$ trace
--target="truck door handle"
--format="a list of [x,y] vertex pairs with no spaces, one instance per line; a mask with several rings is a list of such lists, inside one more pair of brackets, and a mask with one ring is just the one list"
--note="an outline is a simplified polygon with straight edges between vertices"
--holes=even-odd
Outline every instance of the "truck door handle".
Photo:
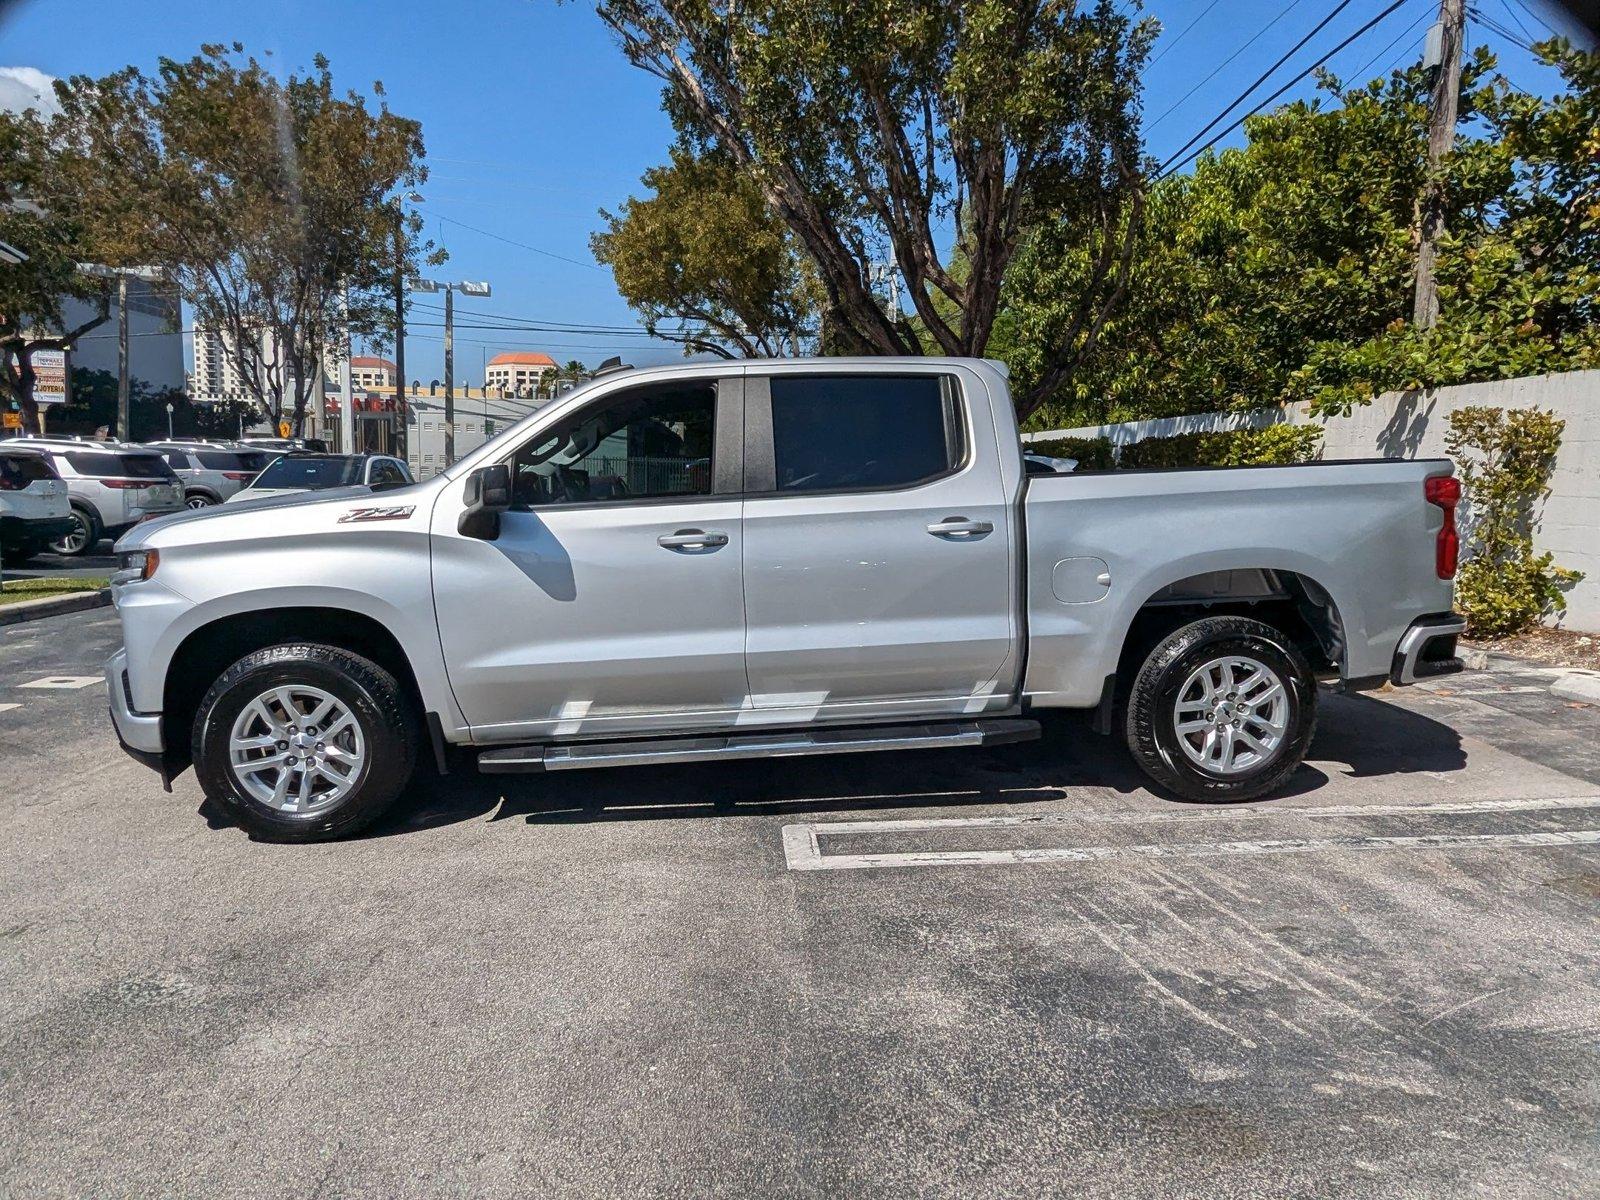
[[927,526],[928,532],[936,536],[962,539],[990,533],[994,527],[991,522],[970,520],[960,516],[950,517]]
[[672,534],[658,537],[657,542],[661,547],[676,550],[707,549],[726,545],[729,540],[727,533],[712,531],[708,532],[697,529],[681,529]]

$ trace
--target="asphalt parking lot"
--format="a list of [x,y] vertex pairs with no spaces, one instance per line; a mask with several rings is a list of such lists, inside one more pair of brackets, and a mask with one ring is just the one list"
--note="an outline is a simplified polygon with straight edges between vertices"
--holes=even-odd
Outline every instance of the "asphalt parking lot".
[[1176,804],[1146,792],[1118,749],[1073,720],[1051,721],[1044,742],[993,749],[524,777],[420,779],[403,811],[360,841],[309,847],[257,845],[217,818],[187,774],[170,794],[115,747],[97,674],[117,640],[114,618],[100,610],[0,630],[0,1195],[753,1196],[1593,1196],[1600,1192],[1600,711],[1554,699],[1536,670],[1481,671],[1382,698],[1326,696],[1318,741],[1287,797],[1234,810]]

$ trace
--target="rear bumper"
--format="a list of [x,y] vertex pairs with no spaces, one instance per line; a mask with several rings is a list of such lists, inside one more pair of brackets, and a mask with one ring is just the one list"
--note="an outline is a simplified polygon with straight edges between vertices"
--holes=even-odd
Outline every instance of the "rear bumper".
[[74,523],[70,516],[48,517],[25,517],[13,515],[0,516],[0,539],[9,544],[24,542],[45,542],[57,539],[70,531]]
[[1411,625],[1401,639],[1396,649],[1390,674],[1390,681],[1397,686],[1410,685],[1421,679],[1460,672],[1464,665],[1456,653],[1458,636],[1465,630],[1465,619],[1455,614],[1439,614],[1420,618]]
[[118,650],[107,662],[105,672],[112,721],[123,748],[136,758],[159,771],[164,746],[161,713],[143,713],[133,710],[128,682],[126,650]]

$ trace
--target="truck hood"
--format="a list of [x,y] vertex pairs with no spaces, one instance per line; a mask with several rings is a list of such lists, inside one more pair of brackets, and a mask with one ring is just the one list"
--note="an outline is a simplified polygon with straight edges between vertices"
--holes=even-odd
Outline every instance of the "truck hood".
[[[145,548],[156,534],[177,525],[199,522],[236,520],[247,514],[256,514],[265,510],[297,508],[323,504],[342,504],[354,498],[372,496],[371,489],[363,484],[348,487],[322,490],[274,491],[263,494],[261,498],[235,504],[216,505],[196,510],[182,510],[137,524],[119,539],[113,548],[116,553]],[[219,537],[227,536],[220,528],[214,534]]]

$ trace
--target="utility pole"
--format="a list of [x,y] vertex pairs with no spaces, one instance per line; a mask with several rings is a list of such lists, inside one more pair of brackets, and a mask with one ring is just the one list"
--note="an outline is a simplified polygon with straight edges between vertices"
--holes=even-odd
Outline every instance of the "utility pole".
[[453,286],[446,286],[445,291],[444,361],[445,404],[444,409],[444,457],[446,466],[454,465],[455,457],[453,382]]
[[1465,21],[1465,0],[1440,0],[1438,21],[1428,32],[1423,65],[1435,68],[1431,95],[1428,147],[1428,177],[1419,212],[1418,242],[1413,322],[1419,329],[1432,329],[1440,314],[1435,270],[1438,239],[1443,231],[1445,192],[1441,163],[1452,148],[1457,121]]
[[123,442],[131,441],[130,418],[130,389],[128,351],[127,274],[118,272],[118,393],[117,440]]

